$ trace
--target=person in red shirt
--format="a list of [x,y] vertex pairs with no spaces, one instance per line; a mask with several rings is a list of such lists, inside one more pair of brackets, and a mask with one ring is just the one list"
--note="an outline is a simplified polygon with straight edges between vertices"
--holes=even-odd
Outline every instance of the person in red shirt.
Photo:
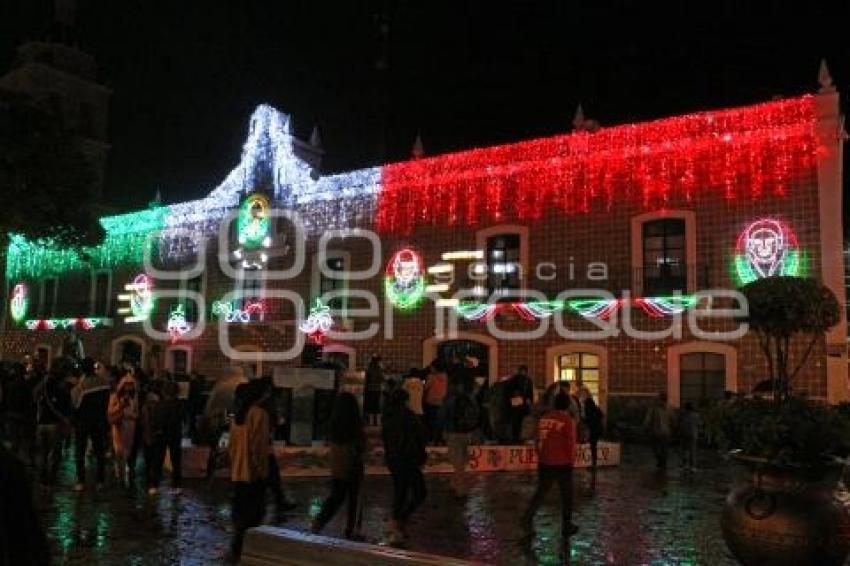
[[572,524],[572,475],[576,454],[577,431],[576,422],[569,413],[570,403],[569,397],[562,392],[555,396],[553,409],[545,413],[538,422],[536,449],[538,454],[538,484],[536,490],[522,519],[522,526],[527,536],[533,535],[533,519],[539,507],[552,485],[557,482],[560,491],[562,506],[562,535],[566,538],[578,531],[578,527]]

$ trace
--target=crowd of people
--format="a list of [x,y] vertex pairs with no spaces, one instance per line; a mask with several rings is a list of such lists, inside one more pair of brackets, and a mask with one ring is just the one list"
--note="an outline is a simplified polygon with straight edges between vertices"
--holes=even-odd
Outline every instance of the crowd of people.
[[0,423],[14,455],[35,470],[38,483],[46,490],[55,486],[63,456],[73,445],[75,469],[75,492],[88,489],[88,456],[94,460],[94,489],[103,490],[107,479],[107,463],[111,456],[115,484],[130,488],[135,485],[138,455],[144,458],[145,486],[152,495],[159,492],[165,458],[169,456],[172,468],[171,487],[179,491],[181,484],[181,446],[186,418],[186,401],[179,399],[177,382],[165,379],[151,379],[131,363],[112,368],[91,358],[58,358],[46,369],[37,357],[27,356],[22,363],[7,365],[0,381]]
[[[73,445],[76,479],[74,491],[88,490],[89,456],[94,463],[95,489],[103,489],[110,461],[115,484],[133,489],[139,454],[144,457],[144,485],[152,496],[158,493],[166,454],[170,456],[172,490],[180,492],[182,440],[186,432],[211,447],[206,473],[211,479],[223,449],[228,457],[233,492],[232,511],[234,533],[229,557],[239,560],[246,530],[263,522],[268,491],[274,496],[279,519],[295,506],[283,493],[277,459],[272,448],[276,430],[285,420],[274,399],[276,391],[270,378],[248,379],[240,368],[232,368],[214,387],[205,403],[198,400],[199,380],[191,380],[188,395],[178,395],[179,383],[169,379],[152,379],[131,364],[111,368],[89,357],[80,360],[56,359],[47,371],[35,358],[27,357],[22,364],[8,365],[0,383],[0,422],[12,452],[0,454],[30,465],[43,489],[54,487],[63,455]],[[490,384],[486,368],[470,357],[447,364],[437,360],[423,370],[411,369],[399,379],[386,378],[380,357],[374,356],[366,369],[363,405],[351,391],[339,390],[335,396],[327,432],[331,481],[330,492],[309,525],[312,532],[320,533],[345,503],[347,509],[344,537],[360,541],[365,499],[363,482],[368,441],[367,427],[378,429],[386,465],[392,477],[393,497],[387,532],[388,544],[404,544],[410,519],[427,497],[423,468],[428,458],[427,445],[444,446],[454,470],[449,485],[455,497],[463,499],[468,491],[466,473],[470,445],[485,442],[508,444],[534,442],[538,455],[538,482],[520,523],[523,533],[532,534],[534,516],[547,492],[557,483],[562,500],[562,535],[569,538],[578,528],[572,524],[572,472],[579,442],[589,442],[593,473],[597,464],[597,445],[602,435],[604,416],[587,388],[576,382],[555,382],[537,397],[527,367],[520,366],[512,376]],[[699,414],[688,404],[679,418],[661,394],[646,415],[645,424],[660,468],[666,466],[667,450],[675,429],[683,436],[683,465],[693,469],[700,424]]]
[[[510,445],[533,440],[537,421],[542,413],[552,407],[554,396],[559,392],[564,392],[570,401],[570,413],[579,421],[578,432],[581,440],[590,442],[593,448],[593,462],[596,463],[596,445],[602,433],[604,418],[589,389],[577,381],[552,383],[539,399],[535,399],[534,382],[525,365],[519,366],[513,374],[490,384],[488,370],[475,358],[470,356],[447,363],[437,359],[425,368],[408,370],[399,380],[385,376],[380,356],[373,356],[366,370],[364,404],[367,425],[380,425],[384,407],[395,390],[402,389],[408,393],[410,408],[425,424],[427,443],[439,446],[468,442]],[[459,419],[476,422],[456,424]]]

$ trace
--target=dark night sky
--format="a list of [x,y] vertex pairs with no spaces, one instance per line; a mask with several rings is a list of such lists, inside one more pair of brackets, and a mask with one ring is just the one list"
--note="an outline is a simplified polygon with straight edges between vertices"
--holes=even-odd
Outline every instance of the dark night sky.
[[[850,86],[850,40],[846,39],[850,2],[745,2],[728,0],[677,2],[674,10],[651,1],[449,2],[284,1],[238,2],[183,0],[77,0],[77,42],[99,59],[103,81],[113,88],[110,135],[113,144],[105,200],[118,207],[143,206],[159,188],[166,203],[200,197],[217,184],[238,159],[251,109],[264,101],[295,115],[297,134],[306,137],[317,122],[326,148],[325,171],[339,171],[407,157],[416,131],[421,131],[427,154],[567,132],[577,103],[582,101],[588,116],[610,125],[815,91],[819,59],[826,56],[840,91]],[[52,2],[40,0],[0,0],[0,70],[8,67],[16,45],[27,38],[44,38],[50,27]],[[376,72],[375,63],[382,53],[377,14],[385,14],[389,21],[388,70]]]

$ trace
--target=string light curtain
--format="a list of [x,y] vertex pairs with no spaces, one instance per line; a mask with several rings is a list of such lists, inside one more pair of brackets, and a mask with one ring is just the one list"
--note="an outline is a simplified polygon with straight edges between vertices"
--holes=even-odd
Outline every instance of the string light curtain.
[[728,200],[768,198],[785,195],[792,181],[811,174],[816,163],[815,108],[811,95],[741,108],[690,114],[668,119],[540,139],[387,165],[383,168],[375,223],[381,232],[408,234],[418,225],[453,226],[496,222],[508,219],[537,220],[550,209],[567,215],[610,209],[618,201],[627,199],[648,210],[673,203],[692,202],[703,194],[716,193]]

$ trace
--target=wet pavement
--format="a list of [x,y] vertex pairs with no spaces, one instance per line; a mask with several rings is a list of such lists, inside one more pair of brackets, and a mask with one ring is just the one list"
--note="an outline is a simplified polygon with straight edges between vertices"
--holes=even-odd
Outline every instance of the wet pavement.
[[[702,454],[702,470],[690,476],[672,467],[665,477],[655,473],[647,448],[624,445],[622,466],[598,471],[595,491],[590,491],[590,471],[578,470],[575,475],[574,521],[581,531],[572,537],[567,557],[560,539],[560,519],[557,489],[553,491],[536,519],[537,534],[531,542],[520,542],[517,521],[534,488],[534,473],[497,473],[470,475],[471,491],[466,502],[451,498],[446,475],[427,476],[429,497],[410,523],[410,549],[501,565],[548,564],[735,564],[720,536],[719,513],[735,472],[711,452]],[[158,564],[220,564],[229,540],[229,485],[219,479],[210,490],[203,482],[190,482],[179,496],[166,490],[156,497],[141,491],[132,494],[114,485],[100,492],[90,490],[80,494],[71,491],[71,465],[63,470],[63,486],[50,493],[40,491],[36,494],[57,564],[139,565]],[[368,541],[380,541],[391,498],[390,478],[371,475],[364,484],[368,506],[364,519],[364,533]],[[288,516],[285,526],[306,530],[310,512],[327,492],[326,479],[298,479],[284,482],[289,495],[300,507]],[[334,536],[342,533],[342,511],[323,533]]]

